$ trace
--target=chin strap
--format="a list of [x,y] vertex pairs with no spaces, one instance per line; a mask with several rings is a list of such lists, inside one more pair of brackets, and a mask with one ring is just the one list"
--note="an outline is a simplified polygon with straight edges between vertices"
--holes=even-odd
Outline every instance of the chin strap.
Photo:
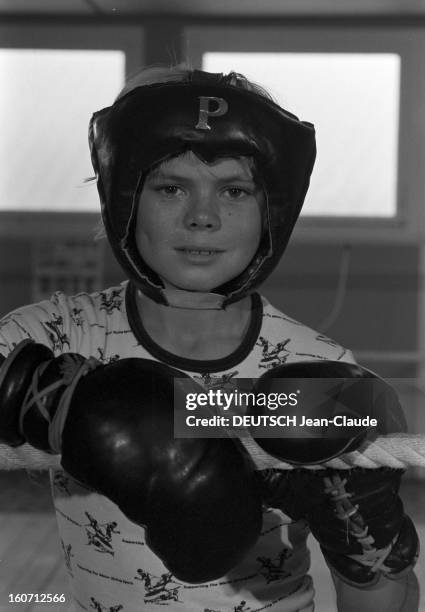
[[168,306],[176,308],[198,310],[221,310],[225,307],[223,305],[225,298],[223,295],[205,292],[190,292],[177,289],[163,289],[161,292],[165,299]]

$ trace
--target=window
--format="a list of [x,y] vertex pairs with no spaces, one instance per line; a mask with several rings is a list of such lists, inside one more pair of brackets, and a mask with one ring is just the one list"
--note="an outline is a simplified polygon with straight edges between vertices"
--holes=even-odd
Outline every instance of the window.
[[209,72],[227,72],[235,67],[253,81],[265,86],[279,104],[298,115],[300,119],[309,120],[317,126],[318,155],[309,190],[302,214],[319,216],[392,217],[396,216],[399,89],[400,57],[394,54],[292,53],[214,53],[204,53],[202,66]]
[[111,103],[124,83],[125,65],[125,56],[122,51],[74,50],[53,50],[1,49],[0,55],[0,131],[2,135],[0,149],[0,210],[29,211],[98,211],[99,205],[95,184],[83,184],[86,178],[93,175],[87,143],[87,131],[89,120],[94,110],[103,108]]
[[299,26],[272,28],[192,27],[186,30],[187,54],[193,65],[215,72],[240,71],[267,88],[280,105],[316,125],[318,156],[302,218],[295,231],[295,238],[335,240],[386,240],[416,242],[421,239],[425,225],[423,206],[425,195],[423,176],[425,160],[425,143],[421,108],[425,107],[425,88],[419,74],[425,73],[425,44],[419,31],[400,28],[382,29],[370,27]]
[[0,27],[0,129],[2,134],[0,152],[0,233],[37,236],[58,235],[89,236],[99,215],[99,202],[95,182],[85,182],[93,173],[87,141],[88,123],[93,112],[111,104],[124,83],[125,76],[138,70],[143,60],[142,47],[142,33],[139,27],[127,26],[40,26],[34,31],[29,24],[15,27]]

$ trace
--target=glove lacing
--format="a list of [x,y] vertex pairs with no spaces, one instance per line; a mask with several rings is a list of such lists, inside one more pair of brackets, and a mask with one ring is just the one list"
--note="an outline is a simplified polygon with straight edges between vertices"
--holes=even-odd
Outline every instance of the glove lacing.
[[[65,354],[59,368],[62,375],[60,379],[40,390],[39,389],[39,381],[41,377],[51,361],[48,361],[40,365],[34,372],[31,383],[26,393],[23,403],[20,415],[19,422],[20,431],[23,432],[23,424],[24,418],[29,409],[36,403],[39,412],[48,423],[48,441],[51,451],[56,454],[61,453],[61,437],[63,429],[68,413],[73,393],[80,379],[90,371],[103,364],[93,356],[83,361],[70,354]],[[47,397],[61,386],[65,386],[64,392],[61,396],[52,418],[45,406]]]
[[382,571],[383,573],[390,572],[390,569],[383,564],[390,553],[397,538],[397,535],[384,549],[377,549],[375,545],[375,541],[373,537],[369,532],[369,528],[360,512],[358,504],[353,505],[350,499],[353,495],[353,493],[348,492],[345,487],[348,478],[343,478],[338,474],[331,474],[333,475],[324,477],[325,493],[329,495],[331,500],[335,505],[335,512],[338,519],[345,522],[347,543],[348,543],[350,534],[356,539],[362,549],[362,554],[353,554],[348,556],[364,566],[368,566],[372,572]]

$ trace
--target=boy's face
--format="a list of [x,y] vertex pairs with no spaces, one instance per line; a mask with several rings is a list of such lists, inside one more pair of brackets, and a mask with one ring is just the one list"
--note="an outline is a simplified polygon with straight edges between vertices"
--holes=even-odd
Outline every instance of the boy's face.
[[136,230],[136,242],[142,258],[162,279],[166,288],[172,287],[190,291],[207,292],[236,277],[248,266],[259,246],[262,230],[262,208],[264,204],[264,194],[254,182],[248,159],[242,158],[221,158],[210,164],[204,164],[192,151],[162,163],[147,176],[140,198]]

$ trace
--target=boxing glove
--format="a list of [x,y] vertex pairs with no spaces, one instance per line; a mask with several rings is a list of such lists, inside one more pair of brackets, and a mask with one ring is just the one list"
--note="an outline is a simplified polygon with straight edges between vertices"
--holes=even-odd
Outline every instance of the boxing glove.
[[[292,470],[269,469],[258,473],[263,499],[267,506],[278,508],[295,520],[305,519],[319,543],[326,562],[341,579],[354,586],[364,588],[374,585],[381,575],[397,580],[413,567],[418,556],[419,542],[414,525],[405,512],[398,493],[403,470],[387,468],[373,469],[352,468],[347,470],[323,469],[306,469],[298,467]],[[293,364],[268,371],[256,384],[257,393],[288,393],[296,388],[301,391],[299,403],[286,412],[290,416],[303,416],[317,423],[307,435],[301,432],[303,426],[293,426],[294,438],[289,437],[290,431],[280,438],[257,438],[257,442],[270,454],[295,465],[317,464],[359,447],[367,439],[373,439],[378,435],[407,431],[406,422],[396,394],[392,388],[375,374],[356,365],[324,361]],[[377,421],[373,428],[367,425],[343,428],[334,424],[336,415],[339,423],[343,416],[360,421],[366,417]],[[321,379],[330,384],[321,385]]]
[[[45,452],[62,452],[61,465],[72,477],[112,500],[130,520],[146,528],[146,542],[175,577],[190,583],[200,583],[219,578],[236,566],[254,544],[261,530],[262,505],[256,480],[250,462],[237,441],[228,437],[209,439],[174,439],[174,395],[183,392],[178,380],[184,380],[194,393],[204,390],[184,374],[163,364],[135,358],[123,359],[107,365],[92,364],[79,355],[65,354],[40,364],[34,369],[33,362],[38,360],[33,346],[26,344],[14,358],[17,364],[26,363],[32,374],[24,377],[25,382],[31,380],[18,416],[9,414],[18,404],[13,401],[14,377],[22,379],[22,373],[15,370],[13,360],[7,363],[3,380],[8,390],[6,405],[0,405],[0,438],[22,439]],[[19,432],[10,431],[17,422]]]
[[[271,413],[265,402],[257,402],[248,409],[254,424],[250,431],[255,440],[268,454],[281,460],[296,465],[320,464],[344,453],[356,450],[366,439],[371,440],[380,435],[406,431],[407,427],[404,415],[396,394],[392,387],[374,373],[358,365],[335,361],[313,361],[283,365],[267,371],[256,383],[254,390],[257,397],[280,397],[278,409]],[[258,426],[259,417],[268,417],[272,414],[281,417],[282,426],[277,427]]]
[[25,397],[31,385],[34,373],[38,366],[47,360],[53,357],[52,351],[44,345],[28,340],[24,340],[15,347],[9,355],[7,359],[0,354],[0,441],[12,447],[22,446],[26,440],[20,431],[19,424],[20,409],[24,402]]
[[257,473],[266,506],[279,509],[294,520],[306,520],[312,533],[319,543],[326,562],[343,581],[359,588],[368,588],[376,583],[381,575],[396,580],[412,569],[416,562],[419,551],[419,541],[414,525],[404,511],[403,505],[398,493],[403,470],[388,468],[371,469],[355,468],[347,470],[312,470],[297,468],[293,470],[269,469]]

